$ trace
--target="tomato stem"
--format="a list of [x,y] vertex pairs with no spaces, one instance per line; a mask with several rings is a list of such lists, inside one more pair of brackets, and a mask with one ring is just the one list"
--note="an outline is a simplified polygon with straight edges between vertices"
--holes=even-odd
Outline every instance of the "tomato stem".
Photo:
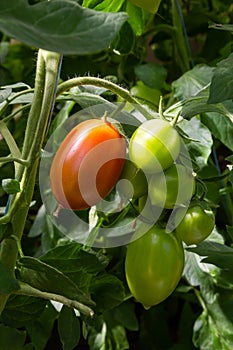
[[73,308],[77,310],[84,315],[92,318],[94,315],[94,311],[89,307],[75,300],[72,300],[65,297],[64,296],[52,293],[46,292],[41,291],[25,283],[20,282],[20,289],[13,293],[19,295],[23,295],[40,298],[47,300],[51,300],[56,301],[65,305],[71,308]]
[[61,95],[61,94],[70,89],[76,86],[85,85],[92,85],[105,88],[108,90],[112,91],[114,94],[118,95],[125,100],[130,103],[134,105],[136,109],[140,112],[148,119],[153,119],[153,116],[151,111],[149,111],[143,106],[130,94],[128,90],[125,89],[110,81],[104,79],[93,77],[76,77],[78,78],[73,78],[59,84],[57,90],[57,96]]

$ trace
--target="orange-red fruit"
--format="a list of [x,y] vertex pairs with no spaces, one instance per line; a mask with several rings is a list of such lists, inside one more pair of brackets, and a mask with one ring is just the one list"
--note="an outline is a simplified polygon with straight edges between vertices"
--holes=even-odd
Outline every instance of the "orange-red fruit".
[[125,161],[126,151],[126,141],[114,126],[110,123],[101,119],[91,119],[80,123],[74,128],[70,132],[62,142],[53,160],[50,172],[50,179],[52,191],[57,201],[65,208],[76,210],[86,209],[96,204],[108,195],[115,185],[121,173]]

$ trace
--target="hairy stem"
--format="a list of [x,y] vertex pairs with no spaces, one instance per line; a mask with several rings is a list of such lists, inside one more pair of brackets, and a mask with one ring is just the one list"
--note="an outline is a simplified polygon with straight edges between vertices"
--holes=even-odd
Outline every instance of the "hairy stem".
[[140,112],[148,119],[152,119],[153,117],[152,112],[148,110],[144,107],[133,97],[130,94],[127,90],[115,84],[110,81],[104,79],[93,77],[79,77],[71,79],[70,79],[62,83],[58,86],[57,92],[57,96],[58,96],[68,90],[76,86],[85,85],[92,85],[104,88],[111,91],[115,94],[121,97],[121,98],[134,105],[138,110]]
[[[53,100],[55,93],[57,77],[57,73],[60,60],[60,54],[48,52],[43,50],[39,50],[38,56],[34,96],[31,108],[29,113],[22,154],[23,159],[27,159],[28,163],[27,167],[21,164],[17,167],[16,177],[20,182],[22,191],[14,197],[9,208],[9,216],[12,212],[11,222],[14,237],[21,240],[27,216],[34,190],[39,159],[39,155],[41,150],[48,121],[51,109],[53,105]],[[0,260],[4,265],[11,276],[14,276],[15,265],[18,255],[18,249],[16,241],[11,238],[5,238],[0,245]],[[4,308],[9,295],[0,295],[0,315]]]

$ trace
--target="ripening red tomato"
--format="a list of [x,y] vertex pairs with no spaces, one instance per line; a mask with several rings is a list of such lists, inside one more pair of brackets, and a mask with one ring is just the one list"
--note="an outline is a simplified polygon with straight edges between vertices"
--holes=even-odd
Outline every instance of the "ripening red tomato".
[[102,119],[92,119],[82,122],[72,129],[61,144],[53,160],[50,172],[50,179],[52,191],[56,199],[64,208],[68,208],[76,210],[86,209],[96,204],[102,199],[106,197],[115,185],[121,173],[125,161],[126,151],[126,140],[112,124]]

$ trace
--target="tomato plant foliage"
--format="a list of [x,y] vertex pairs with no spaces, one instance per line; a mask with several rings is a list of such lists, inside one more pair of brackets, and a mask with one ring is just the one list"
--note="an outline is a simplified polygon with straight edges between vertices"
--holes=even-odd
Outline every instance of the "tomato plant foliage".
[[[15,350],[82,349],[170,349],[231,350],[233,346],[233,172],[232,31],[232,1],[198,1],[82,0],[2,0],[0,8],[0,331],[0,349]],[[112,139],[121,144],[104,143]],[[84,186],[79,187],[81,172]],[[97,122],[99,128],[88,128]]]

